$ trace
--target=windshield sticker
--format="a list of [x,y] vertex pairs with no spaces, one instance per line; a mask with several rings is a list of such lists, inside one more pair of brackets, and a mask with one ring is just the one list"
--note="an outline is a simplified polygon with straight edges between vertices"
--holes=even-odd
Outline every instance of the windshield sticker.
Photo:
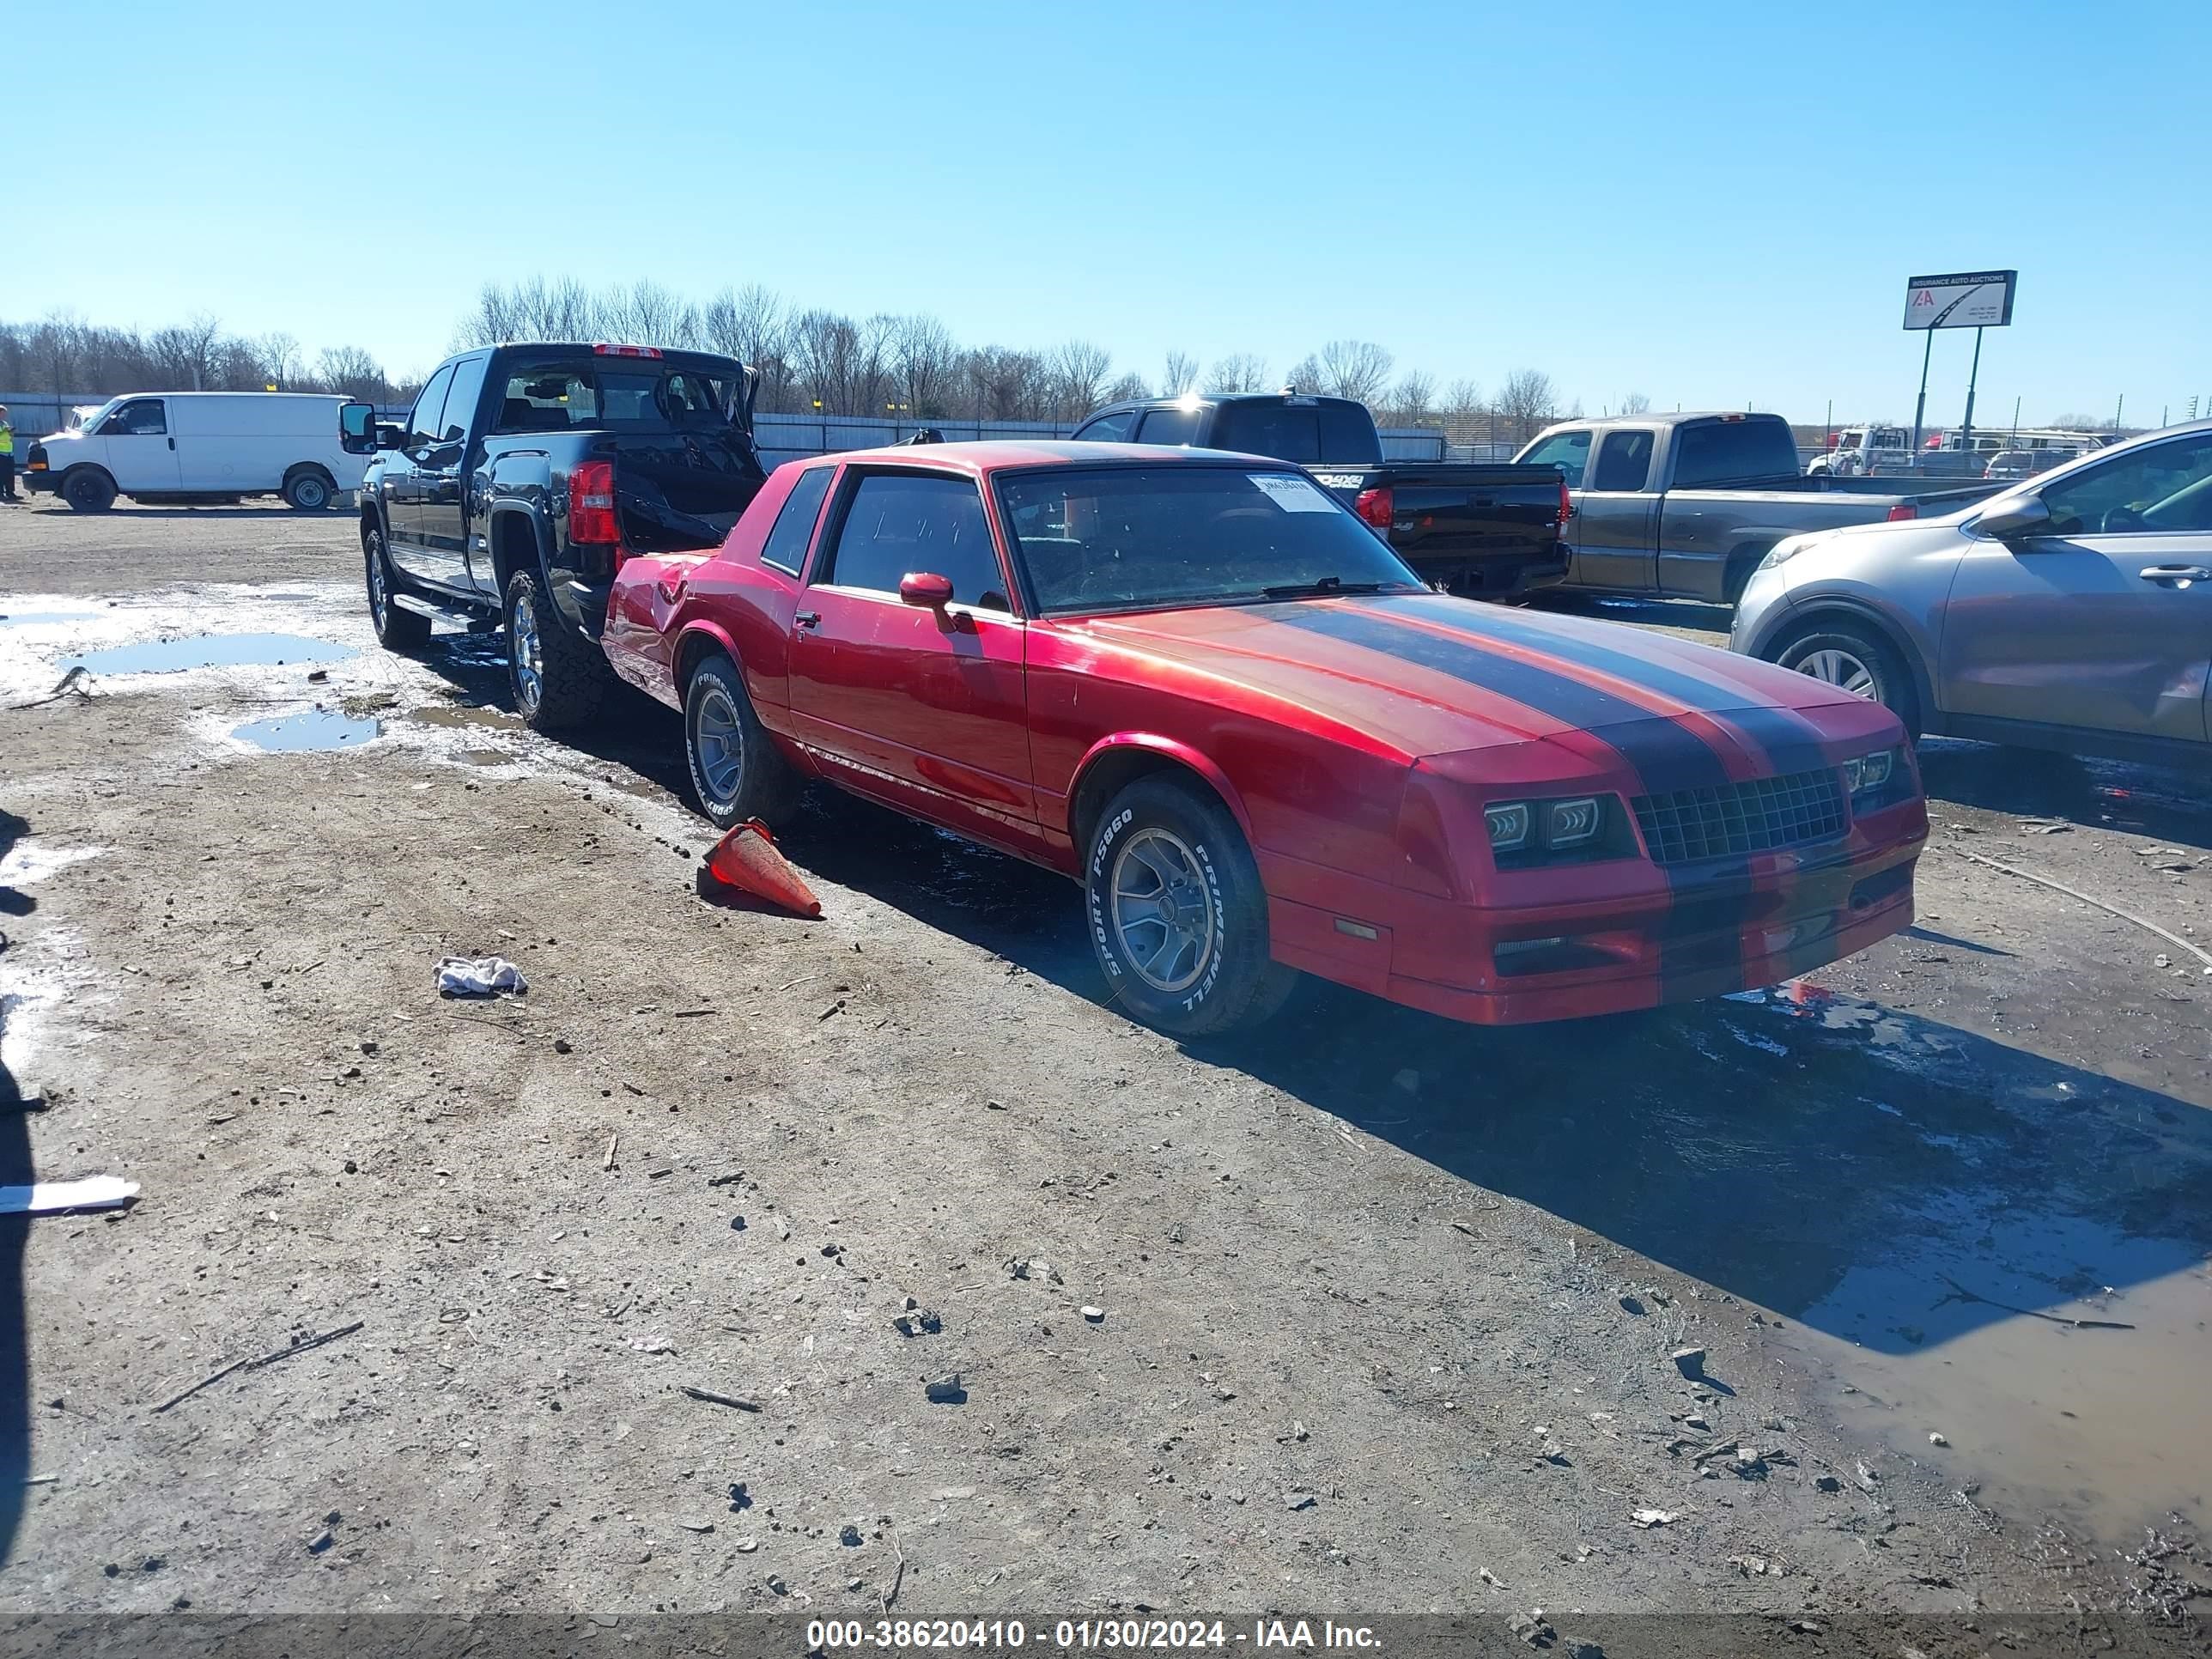
[[1282,474],[1254,474],[1246,476],[1283,511],[1295,513],[1326,513],[1334,511],[1334,504],[1306,478]]

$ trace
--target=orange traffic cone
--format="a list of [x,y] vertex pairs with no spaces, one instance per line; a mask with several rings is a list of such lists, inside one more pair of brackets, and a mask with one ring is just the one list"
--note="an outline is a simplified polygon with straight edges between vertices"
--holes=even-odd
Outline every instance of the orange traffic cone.
[[794,869],[775,848],[771,831],[756,818],[733,827],[714,848],[706,863],[710,874],[726,884],[809,918],[821,916],[821,903]]

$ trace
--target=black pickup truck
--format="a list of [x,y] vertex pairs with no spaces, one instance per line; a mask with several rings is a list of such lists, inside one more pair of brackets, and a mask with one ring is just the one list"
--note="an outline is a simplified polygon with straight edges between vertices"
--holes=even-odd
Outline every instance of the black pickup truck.
[[1301,465],[1389,541],[1425,580],[1465,598],[1501,599],[1559,584],[1568,568],[1564,529],[1572,508],[1559,468],[1551,465],[1385,460],[1372,415],[1357,400],[1285,392],[1157,399],[1116,404],[1091,414],[1072,434],[1075,440],[1188,446],[1266,456]]
[[504,624],[516,708],[533,726],[550,731],[588,720],[615,680],[599,645],[612,576],[625,556],[718,546],[766,478],[751,428],[754,373],[733,359],[704,353],[611,344],[526,343],[481,349],[455,356],[431,374],[404,426],[378,425],[370,404],[349,402],[339,410],[341,442],[347,453],[374,455],[360,491],[360,533],[370,612],[380,641],[394,651],[422,646],[439,617],[486,633]]

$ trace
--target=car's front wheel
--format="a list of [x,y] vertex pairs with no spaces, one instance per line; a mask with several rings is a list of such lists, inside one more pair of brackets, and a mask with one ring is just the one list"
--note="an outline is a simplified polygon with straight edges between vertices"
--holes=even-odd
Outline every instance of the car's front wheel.
[[366,590],[373,627],[380,646],[393,652],[410,652],[421,648],[431,637],[432,627],[429,618],[396,604],[397,583],[387,554],[381,529],[372,526],[362,533]]
[[1920,728],[1917,695],[1908,670],[1890,644],[1868,631],[1844,623],[1821,625],[1790,641],[1774,659],[1780,665],[1880,703],[1900,717],[1910,736],[1917,736]]
[[726,830],[752,817],[773,823],[788,807],[797,790],[797,779],[757,718],[735,663],[718,653],[699,665],[684,691],[684,732],[687,758],[694,789],[703,811],[718,828]]
[[1212,1036],[1255,1025],[1279,1009],[1297,976],[1270,957],[1266,901],[1255,861],[1236,822],[1212,793],[1174,778],[1156,775],[1139,779],[1120,792],[1099,814],[1085,866],[1088,917],[1094,948],[1117,1002],[1139,1020],[1179,1037]]

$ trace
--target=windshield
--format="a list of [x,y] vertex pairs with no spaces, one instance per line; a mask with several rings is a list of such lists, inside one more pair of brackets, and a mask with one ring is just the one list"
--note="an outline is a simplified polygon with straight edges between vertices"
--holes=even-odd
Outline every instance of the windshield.
[[1042,614],[1079,614],[1290,597],[1270,590],[1419,591],[1423,584],[1386,544],[1304,473],[1180,464],[1002,474],[998,484],[1003,514]]
[[62,431],[71,434],[95,432],[100,421],[122,400],[118,397],[102,404],[75,406],[67,412]]

